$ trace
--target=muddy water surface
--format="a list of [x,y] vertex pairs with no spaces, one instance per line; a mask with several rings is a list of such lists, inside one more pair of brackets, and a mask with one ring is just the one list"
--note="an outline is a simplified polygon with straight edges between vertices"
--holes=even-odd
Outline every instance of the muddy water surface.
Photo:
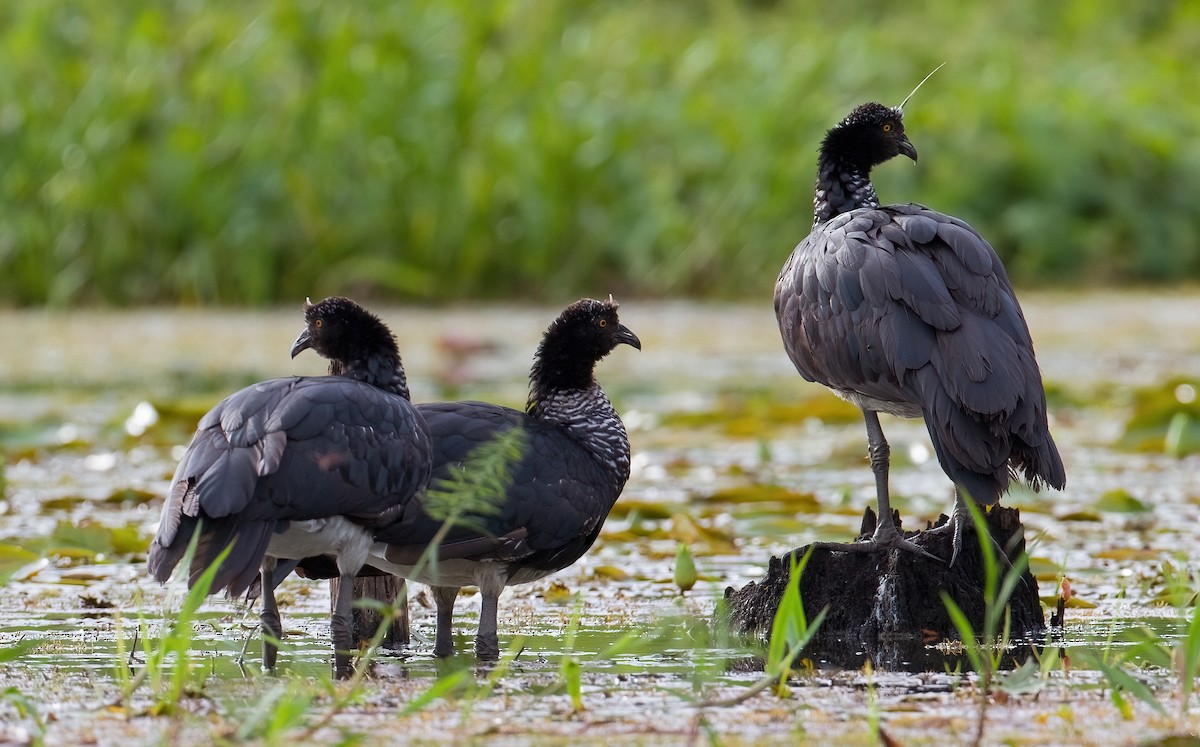
[[[287,636],[279,679],[258,675],[257,617],[235,602],[214,597],[199,610],[191,647],[203,670],[178,698],[153,681],[121,694],[184,603],[185,588],[150,582],[143,564],[168,478],[198,416],[224,395],[257,379],[322,372],[316,356],[287,357],[302,318],[296,308],[264,312],[149,310],[133,312],[0,312],[0,433],[5,479],[0,507],[0,567],[13,573],[0,596],[0,673],[10,693],[0,708],[0,741],[153,743],[192,739],[339,741],[356,734],[371,742],[481,737],[516,743],[554,738],[581,741],[873,742],[872,719],[904,743],[961,742],[974,730],[977,693],[972,679],[951,673],[893,674],[814,667],[792,680],[788,694],[760,693],[734,706],[696,705],[739,695],[760,675],[741,664],[753,647],[714,636],[706,622],[723,590],[761,577],[768,557],[817,539],[848,540],[874,493],[857,413],[794,374],[779,344],[770,308],[629,301],[621,317],[643,340],[642,352],[621,348],[602,363],[597,374],[629,426],[635,454],[633,475],[597,546],[582,561],[551,578],[507,592],[501,603],[501,643],[522,651],[505,671],[474,669],[470,655],[442,664],[432,658],[433,618],[419,587],[412,591],[413,646],[381,657],[348,704],[336,704],[348,687],[328,684],[328,588],[323,584],[289,578],[279,593]],[[1068,491],[1040,496],[1017,488],[1006,502],[1023,510],[1043,596],[1052,596],[1064,575],[1074,592],[1063,639],[1069,661],[1004,692],[989,714],[990,738],[1021,743],[1123,743],[1196,727],[1194,716],[1177,717],[1179,678],[1147,661],[1136,673],[1170,715],[1126,694],[1127,713],[1114,705],[1104,674],[1088,664],[1088,650],[1113,658],[1133,648],[1132,631],[1145,627],[1177,641],[1200,563],[1200,438],[1193,433],[1200,360],[1200,294],[1030,295],[1024,303],[1050,393],[1053,428],[1068,467]],[[521,406],[531,352],[556,309],[500,306],[481,309],[378,308],[397,333],[415,399],[480,398]],[[918,422],[887,419],[895,501],[906,517],[932,518],[950,506],[951,493]],[[684,596],[673,583],[672,564],[680,541],[694,554],[701,581]],[[458,649],[470,652],[479,597],[465,594],[458,604]],[[464,667],[469,671],[449,694],[405,716],[405,709]],[[578,670],[581,711],[561,683]]]

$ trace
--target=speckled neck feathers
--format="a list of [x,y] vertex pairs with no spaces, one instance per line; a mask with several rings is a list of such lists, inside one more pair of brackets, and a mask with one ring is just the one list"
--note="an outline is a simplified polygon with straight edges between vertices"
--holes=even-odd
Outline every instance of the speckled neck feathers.
[[822,153],[819,163],[817,180],[814,198],[814,227],[826,222],[837,215],[862,207],[878,207],[880,203],[869,177],[869,167],[865,168],[840,161],[835,156]]
[[616,317],[616,303],[585,299],[569,306],[548,328],[536,353],[530,376],[530,392],[526,409],[530,416],[562,427],[587,448],[597,459],[613,468],[621,486],[629,475],[630,447],[626,431],[616,411],[594,378],[594,368],[622,339],[616,336],[622,328]]
[[394,356],[378,355],[350,361],[330,361],[329,375],[343,376],[356,379],[372,385],[392,392],[406,399],[411,400],[410,392],[403,367],[398,354]]
[[916,150],[904,135],[902,110],[871,102],[856,107],[848,116],[827,132],[819,150],[818,171],[814,200],[814,227],[824,223],[836,216],[860,208],[876,208],[880,203],[870,179],[871,168],[901,154],[916,159]]
[[587,389],[554,390],[544,393],[536,404],[530,406],[529,413],[538,419],[555,424],[569,432],[574,439],[583,444],[593,456],[608,467],[614,479],[614,486],[618,488],[624,485],[630,474],[630,445],[627,432],[618,414],[598,384],[592,383]]

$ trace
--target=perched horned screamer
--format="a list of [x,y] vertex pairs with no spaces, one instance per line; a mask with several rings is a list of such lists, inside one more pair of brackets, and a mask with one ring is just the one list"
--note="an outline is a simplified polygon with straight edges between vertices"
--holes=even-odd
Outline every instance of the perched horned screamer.
[[804,379],[822,384],[863,411],[878,502],[878,524],[871,540],[836,547],[857,552],[895,548],[930,555],[901,534],[894,521],[888,493],[889,448],[877,414],[924,419],[940,465],[955,485],[955,507],[946,530],[953,532],[952,565],[961,547],[963,527],[971,521],[966,499],[988,508],[996,504],[1016,474],[1034,487],[1064,488],[1065,469],[1048,428],[1045,395],[1028,328],[1002,263],[993,248],[966,222],[917,204],[880,205],[869,176],[872,168],[900,154],[917,161],[917,151],[904,132],[903,105],[894,108],[870,102],[857,107],[827,133],[819,149],[813,226],[783,266],[775,286],[774,305],[785,350]]

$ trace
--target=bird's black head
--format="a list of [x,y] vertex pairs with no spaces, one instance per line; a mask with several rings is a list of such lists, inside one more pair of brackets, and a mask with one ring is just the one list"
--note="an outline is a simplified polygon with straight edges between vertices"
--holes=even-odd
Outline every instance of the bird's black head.
[[294,342],[290,352],[293,358],[302,351],[310,348],[331,361],[331,373],[341,373],[347,368],[354,369],[371,360],[386,361],[398,367],[399,355],[395,337],[384,323],[376,316],[349,299],[341,297],[329,297],[314,304],[306,300],[305,309],[306,326]]
[[583,298],[569,305],[548,328],[537,351],[531,377],[535,398],[540,391],[576,389],[584,389],[592,385],[594,365],[619,345],[626,344],[640,350],[641,344],[637,336],[620,322],[617,314],[618,304],[610,298],[607,302]]
[[903,114],[899,107],[888,107],[878,103],[872,102],[858,106],[843,120],[828,132],[821,146],[822,156],[858,169],[865,174],[874,166],[882,163],[898,155],[904,155],[916,162],[917,151],[904,133]]

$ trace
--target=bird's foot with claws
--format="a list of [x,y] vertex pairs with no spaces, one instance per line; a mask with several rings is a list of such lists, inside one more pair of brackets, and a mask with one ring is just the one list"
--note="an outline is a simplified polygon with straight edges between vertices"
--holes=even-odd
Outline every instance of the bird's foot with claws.
[[848,543],[822,542],[813,543],[812,547],[832,551],[861,553],[872,552],[885,552],[893,550],[899,550],[915,554],[940,563],[945,561],[941,558],[927,551],[901,534],[899,530],[892,524],[880,524],[871,538]]

